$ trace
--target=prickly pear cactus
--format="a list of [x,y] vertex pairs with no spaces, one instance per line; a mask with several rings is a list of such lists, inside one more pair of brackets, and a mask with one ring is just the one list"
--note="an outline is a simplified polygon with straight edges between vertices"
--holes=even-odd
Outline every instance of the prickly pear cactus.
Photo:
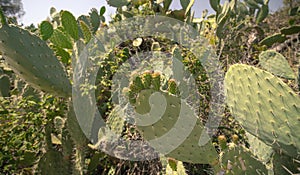
[[273,170],[275,175],[284,174],[293,174],[295,175],[300,173],[300,161],[289,156],[281,153],[275,153],[273,157]]
[[250,145],[249,151],[259,160],[264,163],[265,163],[269,162],[273,153],[273,148],[267,145],[256,137],[251,134],[247,132],[245,133],[248,139],[248,141]]
[[270,73],[251,66],[241,64],[237,64],[230,67],[225,77],[226,96],[227,104],[232,114],[248,132],[256,136],[268,145],[273,147],[274,149],[283,151],[290,156],[295,156],[299,153],[300,147],[300,139],[299,135],[300,129],[299,125],[300,123],[300,99],[289,87],[278,78],[274,76]]
[[3,24],[0,30],[0,49],[6,62],[14,71],[16,73],[27,82],[36,88],[45,91],[61,96],[70,96],[71,92],[71,85],[66,73],[63,67],[54,55],[53,51],[48,47],[46,43],[36,36],[31,34],[27,31],[14,26],[10,26],[4,23]]
[[221,154],[221,158],[224,171],[225,169],[226,174],[241,175],[239,174],[252,175],[256,174],[267,175],[268,171],[265,165],[260,161],[253,157],[249,151],[242,147],[235,147],[233,148],[228,150]]
[[[176,81],[172,79],[165,81],[167,85],[166,90],[162,90],[163,84],[162,76],[158,71],[151,74],[152,80],[149,76],[147,71],[141,76],[136,77],[131,84],[128,94],[129,100],[134,107],[136,112],[135,119],[138,131],[141,133],[144,139],[150,142],[150,145],[163,152],[167,152],[166,156],[175,158],[175,159],[186,162],[201,163],[211,163],[218,157],[214,147],[210,142],[203,146],[199,146],[199,139],[201,134],[204,130],[204,127],[193,111],[190,106],[181,101],[180,96],[177,90],[178,89]],[[170,143],[174,150],[169,152],[163,147],[165,143]],[[188,132],[189,128],[191,131],[187,137],[182,138],[180,137],[181,133]],[[194,121],[196,122],[188,126],[186,121]],[[180,143],[177,145],[172,145],[174,143]],[[177,134],[179,138],[175,138]]]
[[296,77],[288,62],[285,58],[284,56],[277,52],[270,50],[266,51],[263,51],[259,56],[260,66],[261,64],[262,68],[272,73],[277,76],[289,79],[295,79]]

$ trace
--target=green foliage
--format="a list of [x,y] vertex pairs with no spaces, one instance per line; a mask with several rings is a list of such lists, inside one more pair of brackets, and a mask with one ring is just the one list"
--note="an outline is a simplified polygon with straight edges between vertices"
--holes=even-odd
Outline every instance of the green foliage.
[[64,111],[63,112],[64,106],[60,101],[50,96],[45,96],[42,98],[32,98],[32,96],[26,96],[28,97],[21,96],[19,97],[14,96],[7,98],[0,98],[0,125],[1,129],[0,134],[1,134],[0,143],[0,172],[6,174],[14,174],[29,173],[34,170],[34,166],[40,157],[43,148],[45,135],[44,130],[46,124],[52,120],[56,116],[63,115]]

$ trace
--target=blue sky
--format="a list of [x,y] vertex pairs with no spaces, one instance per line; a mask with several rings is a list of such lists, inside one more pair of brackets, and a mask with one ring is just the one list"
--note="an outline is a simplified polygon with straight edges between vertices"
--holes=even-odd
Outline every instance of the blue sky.
[[[25,25],[29,25],[32,23],[36,25],[47,18],[49,16],[51,7],[55,7],[58,10],[67,10],[73,13],[77,17],[83,14],[88,14],[91,8],[99,9],[103,6],[106,6],[107,10],[106,14],[107,18],[109,15],[114,13],[115,9],[107,5],[106,0],[22,0],[25,13],[24,17],[19,21]],[[209,12],[213,12],[210,7],[208,0],[195,0],[195,3],[193,7],[196,16],[200,16],[203,10],[208,8]],[[282,0],[270,0],[269,4],[271,9],[274,11],[282,5]],[[173,0],[171,7],[174,8],[180,8],[180,0]]]

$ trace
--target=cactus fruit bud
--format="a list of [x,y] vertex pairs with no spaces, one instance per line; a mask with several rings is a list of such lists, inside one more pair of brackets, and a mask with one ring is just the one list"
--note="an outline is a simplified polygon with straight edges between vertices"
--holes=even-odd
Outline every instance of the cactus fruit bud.
[[238,143],[239,137],[238,135],[234,134],[232,136],[232,142],[236,144]]
[[168,91],[170,94],[177,95],[178,94],[178,90],[175,79],[170,79],[168,82]]
[[219,145],[222,150],[225,150],[227,146],[227,141],[226,136],[222,135],[219,135],[217,139],[218,139],[218,141]]
[[136,87],[138,92],[139,92],[144,89],[144,87],[141,77],[137,76],[133,82],[133,84],[135,85],[135,89]]
[[143,79],[142,77],[144,84],[144,88],[147,89],[151,87],[152,78],[151,73],[151,71],[145,71],[143,74]]
[[152,75],[152,79],[153,77],[152,81],[153,89],[157,91],[159,91],[160,87],[161,75],[159,72],[154,72]]

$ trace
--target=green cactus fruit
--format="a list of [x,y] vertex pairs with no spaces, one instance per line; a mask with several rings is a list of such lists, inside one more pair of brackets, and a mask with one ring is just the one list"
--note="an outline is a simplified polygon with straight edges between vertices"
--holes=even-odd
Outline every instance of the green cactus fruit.
[[151,71],[145,71],[142,76],[143,84],[144,82],[144,87],[145,89],[149,89],[151,87],[152,81],[152,76]]
[[68,11],[62,11],[61,14],[61,19],[62,25],[65,31],[76,41],[79,39],[78,31],[78,27],[77,22],[74,16],[73,15],[73,14]]
[[265,38],[261,41],[260,42],[259,44],[262,45],[267,45],[265,46],[270,47],[275,43],[281,43],[287,40],[288,38],[284,35],[280,33],[276,33],[278,34],[275,34],[271,36],[269,36]]
[[263,175],[267,175],[268,171],[265,165],[254,157],[251,154],[246,148],[240,147],[234,147],[234,148],[227,150],[223,153],[221,157],[222,165],[227,174],[242,175],[240,174],[250,175],[259,174]]
[[9,97],[10,87],[11,87],[10,85],[10,81],[8,76],[4,75],[3,75],[1,76],[0,77],[0,96],[5,97]]
[[138,77],[135,77],[134,81],[133,79],[134,90],[137,92],[139,92],[144,89],[144,85],[141,77],[140,76],[136,76]]
[[227,148],[227,140],[225,135],[219,135],[217,139],[218,139],[218,142],[221,149],[224,150]]
[[134,105],[136,102],[136,93],[131,90],[128,92],[128,95],[130,104]]
[[59,96],[63,96],[68,97],[71,93],[71,85],[66,73],[62,65],[53,54],[53,51],[48,47],[46,43],[36,36],[31,34],[27,31],[14,26],[3,25],[0,31],[0,36],[1,40],[0,45],[0,50],[3,54],[6,62],[19,76],[34,87],[47,92],[55,94]]
[[240,137],[236,134],[233,134],[231,137],[233,143],[238,144],[239,138]]
[[48,21],[43,21],[39,26],[40,33],[43,40],[47,40],[52,36],[54,29],[53,31],[53,27],[52,24]]
[[289,86],[282,82],[282,80],[265,71],[251,66],[241,64],[237,64],[230,67],[225,77],[226,99],[231,113],[249,133],[256,136],[268,145],[277,150],[280,150],[291,156],[296,156],[300,149],[300,139],[299,134],[300,130],[299,126],[300,122],[300,100],[297,94],[295,94]]
[[[164,145],[168,142],[171,146],[175,146],[174,150],[167,152],[166,156],[175,158],[175,159],[186,162],[201,163],[211,163],[218,157],[215,149],[210,142],[203,146],[199,146],[200,133],[204,132],[204,127],[189,106],[185,103],[181,103],[181,99],[173,95],[170,95],[166,92],[157,92],[154,88],[140,91],[136,100],[137,102],[135,106],[136,116],[136,120],[138,123],[143,122],[156,121],[155,123],[148,125],[144,125],[138,124],[137,127],[143,138],[150,142],[150,144],[159,150],[165,151]],[[173,142],[180,143],[177,145],[172,145]],[[164,100],[165,98],[166,104],[161,104]],[[177,132],[172,134],[173,131]]]
[[160,89],[161,79],[161,74],[158,72],[154,72],[152,75],[152,81],[153,89],[157,91],[161,90]]
[[288,62],[284,56],[279,53],[275,51],[269,50],[268,50],[260,53],[259,56],[260,66],[261,64],[262,68],[272,73],[277,76],[289,79],[295,79],[296,77]]
[[177,88],[176,81],[174,79],[170,79],[169,81],[168,79],[168,91],[169,93],[174,95],[178,95],[179,91],[178,90],[178,86]]

